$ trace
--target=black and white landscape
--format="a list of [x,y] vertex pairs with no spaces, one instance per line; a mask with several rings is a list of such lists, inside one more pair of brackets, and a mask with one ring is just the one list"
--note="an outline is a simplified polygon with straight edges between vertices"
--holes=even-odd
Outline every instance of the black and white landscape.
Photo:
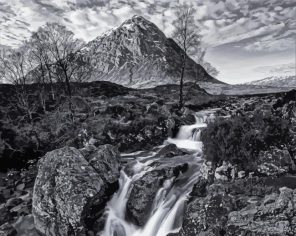
[[254,0],[198,1],[132,1],[92,1],[15,0],[6,3],[0,1],[0,210],[0,236],[205,236],[285,236],[296,236],[296,102],[295,53],[296,5],[294,1]]

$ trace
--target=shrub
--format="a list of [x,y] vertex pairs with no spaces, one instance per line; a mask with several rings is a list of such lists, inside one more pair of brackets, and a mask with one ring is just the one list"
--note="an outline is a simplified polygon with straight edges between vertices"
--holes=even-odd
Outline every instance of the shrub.
[[226,119],[217,119],[214,123],[210,123],[207,128],[202,132],[201,139],[204,145],[204,153],[207,160],[212,161],[215,165],[219,165],[224,161],[236,164],[241,168],[245,170],[253,170],[256,164],[256,159],[260,151],[269,149],[272,145],[280,148],[290,142],[291,138],[289,134],[289,122],[279,117],[273,116],[268,116],[258,113],[251,118],[246,116],[239,116]]

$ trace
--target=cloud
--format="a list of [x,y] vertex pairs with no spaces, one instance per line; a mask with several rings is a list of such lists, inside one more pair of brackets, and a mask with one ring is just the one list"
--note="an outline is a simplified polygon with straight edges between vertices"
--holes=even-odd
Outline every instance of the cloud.
[[[5,24],[0,26],[0,30],[5,32],[8,36],[11,32],[19,34],[23,31],[22,35],[26,37],[30,35],[27,31],[34,31],[41,25],[48,21],[58,21],[65,24],[81,38],[88,41],[101,34],[112,27],[118,26],[121,22],[135,14],[142,15],[155,23],[168,35],[172,33],[172,28],[171,24],[174,17],[172,13],[172,9],[177,6],[178,0],[124,0],[120,1],[116,0],[61,0],[57,1],[53,0],[12,0],[5,3],[0,3],[0,22]],[[200,26],[206,46],[211,47],[231,43],[248,50],[272,50],[276,49],[281,50],[291,46],[291,40],[289,40],[296,31],[296,2],[293,0],[286,0],[281,3],[277,0],[226,0],[222,1],[212,0],[205,1],[201,0],[187,0],[197,7],[196,23]],[[9,38],[1,36],[0,43],[4,44],[17,43],[21,38],[13,42]],[[23,26],[15,24],[16,20],[24,22]],[[23,29],[25,24],[29,30]]]

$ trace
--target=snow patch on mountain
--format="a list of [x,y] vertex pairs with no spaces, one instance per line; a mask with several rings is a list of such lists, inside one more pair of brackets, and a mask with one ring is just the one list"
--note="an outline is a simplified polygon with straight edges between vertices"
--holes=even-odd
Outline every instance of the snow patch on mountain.
[[265,79],[253,81],[247,83],[245,84],[254,85],[259,85],[273,87],[292,87],[290,88],[296,87],[296,80],[295,76],[289,75],[285,75],[287,76],[273,76],[265,78]]

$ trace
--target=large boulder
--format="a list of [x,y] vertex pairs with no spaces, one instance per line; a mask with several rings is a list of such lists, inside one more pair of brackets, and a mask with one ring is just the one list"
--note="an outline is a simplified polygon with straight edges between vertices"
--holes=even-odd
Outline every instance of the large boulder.
[[212,194],[205,197],[194,197],[188,204],[186,208],[182,227],[179,233],[179,236],[185,236],[208,235],[223,235],[225,226],[227,223],[227,218],[228,214],[232,211],[235,205],[233,199],[230,195],[224,194]]
[[239,211],[234,211],[229,214],[228,219],[227,227],[226,231],[228,236],[235,235],[254,235],[267,236],[272,235],[276,236],[291,235],[296,235],[296,210],[295,206],[296,200],[296,191],[285,187],[280,189],[280,194],[275,193],[270,195],[265,196],[260,203],[250,204],[241,210]]
[[93,230],[94,222],[101,216],[102,212],[98,211],[94,211],[94,209],[104,209],[105,205],[118,186],[119,169],[118,160],[119,154],[113,146],[109,145],[105,145],[98,148],[92,147],[88,147],[80,151],[71,147],[65,147],[48,153],[38,162],[38,174],[34,185],[33,202],[33,214],[36,228],[41,234],[48,235],[85,235],[87,229]]
[[295,165],[289,152],[286,148],[282,150],[274,147],[273,146],[270,150],[266,151],[261,151],[259,154],[257,162],[257,171],[261,174],[267,176],[277,176],[285,174],[292,170],[295,170]]

